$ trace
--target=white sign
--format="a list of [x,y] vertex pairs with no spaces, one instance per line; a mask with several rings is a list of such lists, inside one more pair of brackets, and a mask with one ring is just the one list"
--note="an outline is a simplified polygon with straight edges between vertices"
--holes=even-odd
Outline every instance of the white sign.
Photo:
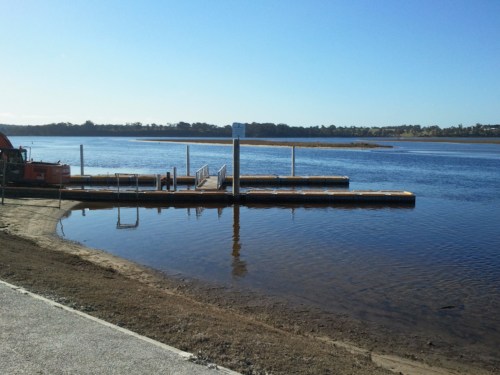
[[244,138],[245,136],[245,124],[243,123],[236,123],[236,122],[232,124],[232,138]]

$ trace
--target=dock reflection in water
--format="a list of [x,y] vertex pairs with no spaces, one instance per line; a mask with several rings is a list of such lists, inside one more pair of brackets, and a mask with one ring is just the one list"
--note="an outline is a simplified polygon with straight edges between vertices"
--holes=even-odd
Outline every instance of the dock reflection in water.
[[[165,218],[170,229],[163,233],[164,244],[173,252],[180,252],[185,255],[197,250],[192,248],[202,237],[205,241],[203,247],[210,248],[212,243],[219,247],[227,247],[227,228],[220,228],[220,221],[227,221],[225,212],[232,212],[231,255],[231,275],[240,278],[248,274],[247,264],[241,255],[243,250],[241,237],[240,210],[256,213],[258,211],[269,212],[274,209],[280,212],[289,212],[290,223],[295,223],[295,210],[331,210],[335,209],[346,210],[359,210],[396,209],[411,210],[413,206],[395,204],[353,206],[352,204],[331,206],[319,205],[287,205],[271,208],[267,205],[249,205],[241,207],[240,205],[222,205],[218,204],[201,206],[186,205],[166,206],[131,204],[86,203],[79,206],[69,213],[64,221],[66,232],[60,231],[60,235],[120,255],[120,251],[126,251],[127,258],[137,261],[133,255],[159,252],[163,247],[152,246],[154,242],[158,242],[159,237],[149,238],[149,233],[156,232],[155,227],[162,225],[163,219],[153,223],[146,219],[139,229],[141,215],[148,218],[154,210],[158,216],[172,212],[185,211],[185,215],[176,214],[173,222]],[[123,241],[118,238],[124,237],[119,234],[105,229],[113,215],[116,223],[116,229],[124,230],[138,229],[138,234],[132,235],[128,233]],[[193,211],[198,222],[194,230],[186,232],[182,218],[189,222]],[[208,223],[200,224],[199,220],[204,216],[211,216],[212,211],[217,212],[217,221],[212,225]],[[284,223],[269,223],[268,229],[269,235],[273,237],[280,232],[279,225]],[[154,260],[142,264],[157,267],[163,263]],[[71,233],[66,233],[72,222],[80,222]],[[248,232],[252,232],[251,227],[255,225],[255,218],[253,214],[249,224]],[[187,275],[195,276],[187,269],[175,271]],[[260,247],[265,247],[265,236],[259,237],[263,242]],[[302,246],[307,245],[308,238],[304,236]],[[249,240],[253,243],[258,238],[250,236]],[[204,274],[196,274],[196,278],[205,278]],[[179,235],[183,237],[183,241],[177,242]],[[311,236],[316,236],[315,231],[310,231]],[[81,217],[74,214],[81,210]],[[161,269],[168,273],[169,269]],[[263,220],[258,220],[260,226]],[[149,243],[145,248],[143,243]],[[199,262],[205,261],[200,257]],[[93,230],[94,227],[101,230]],[[249,247],[248,251],[254,251]]]
[[139,225],[139,208],[137,205],[136,210],[136,215],[135,222],[133,223],[123,223],[121,219],[121,208],[119,205],[117,208],[117,216],[118,216],[117,220],[116,229],[128,229],[137,228]]
[[240,240],[240,205],[233,205],[233,234],[232,259],[232,275],[235,277],[241,277],[246,275],[247,271],[246,262],[240,259],[240,252],[242,247]]

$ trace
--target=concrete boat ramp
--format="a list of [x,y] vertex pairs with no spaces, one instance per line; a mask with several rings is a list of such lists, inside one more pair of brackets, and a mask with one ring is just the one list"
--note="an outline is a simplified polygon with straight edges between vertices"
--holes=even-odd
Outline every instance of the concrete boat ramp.
[[[202,183],[196,188],[194,176],[177,176],[175,181],[162,179],[161,186],[157,176],[116,174],[115,176],[108,175],[102,176],[72,176],[72,184],[63,189],[53,188],[27,187],[5,187],[5,196],[12,197],[54,198],[71,200],[103,202],[152,202],[168,204],[189,203],[264,204],[268,205],[281,204],[395,204],[415,205],[415,195],[407,191],[383,190],[348,190],[349,178],[345,176],[310,176],[306,177],[288,176],[240,176],[240,183],[243,188],[238,194],[224,188],[232,183],[232,176],[225,177],[225,185],[221,190]],[[177,185],[186,185],[178,190]]]
[[0,280],[0,370],[1,374],[145,374],[207,375],[214,374],[237,375],[238,373],[214,364],[199,365],[192,362],[195,357],[191,354],[109,323],[45,298],[13,285]]

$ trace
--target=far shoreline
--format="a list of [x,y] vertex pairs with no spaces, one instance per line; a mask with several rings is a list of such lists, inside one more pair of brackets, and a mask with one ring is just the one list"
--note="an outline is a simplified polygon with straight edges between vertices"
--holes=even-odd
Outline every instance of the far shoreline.
[[424,137],[409,137],[407,138],[398,138],[390,139],[386,138],[377,140],[380,142],[421,142],[444,143],[450,143],[473,144],[500,144],[500,138],[470,138],[466,137],[462,138],[446,138],[448,137],[440,138],[435,137],[430,138]]
[[[341,143],[335,143],[312,141],[286,141],[259,139],[240,139],[241,146],[283,147],[314,148],[342,148],[346,149],[351,148],[361,149],[386,148],[393,148],[393,146],[379,143],[398,142],[418,142],[441,143],[478,144],[500,144],[500,138],[472,138],[466,137],[462,138],[434,137],[407,137],[397,138],[375,137],[374,138],[360,137],[360,141]],[[175,138],[169,139],[163,138],[153,139],[155,138],[137,139],[137,141],[144,142],[164,142],[188,144],[223,145],[227,146],[232,145],[233,139],[216,139],[212,138],[206,139],[185,137],[187,138]]]
[[[240,146],[252,146],[275,147],[288,147],[311,148],[387,148],[391,148],[394,146],[386,145],[380,145],[375,143],[363,142],[338,143],[318,142],[290,141],[275,141],[255,139],[240,139]],[[176,139],[139,139],[140,142],[164,142],[171,143],[194,144],[217,145],[221,145],[228,146],[232,145],[233,141],[232,139],[190,139],[188,138],[184,139],[178,138]]]

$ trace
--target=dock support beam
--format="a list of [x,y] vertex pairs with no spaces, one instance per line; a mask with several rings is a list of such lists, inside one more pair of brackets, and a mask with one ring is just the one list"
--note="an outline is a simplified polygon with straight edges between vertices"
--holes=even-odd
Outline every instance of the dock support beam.
[[239,196],[240,192],[240,140],[235,138],[234,140],[233,138],[233,186],[232,188],[233,192],[233,196],[235,197]]
[[190,146],[188,145],[186,145],[186,176],[190,176]]
[[291,161],[291,176],[295,176],[295,146],[292,146]]

